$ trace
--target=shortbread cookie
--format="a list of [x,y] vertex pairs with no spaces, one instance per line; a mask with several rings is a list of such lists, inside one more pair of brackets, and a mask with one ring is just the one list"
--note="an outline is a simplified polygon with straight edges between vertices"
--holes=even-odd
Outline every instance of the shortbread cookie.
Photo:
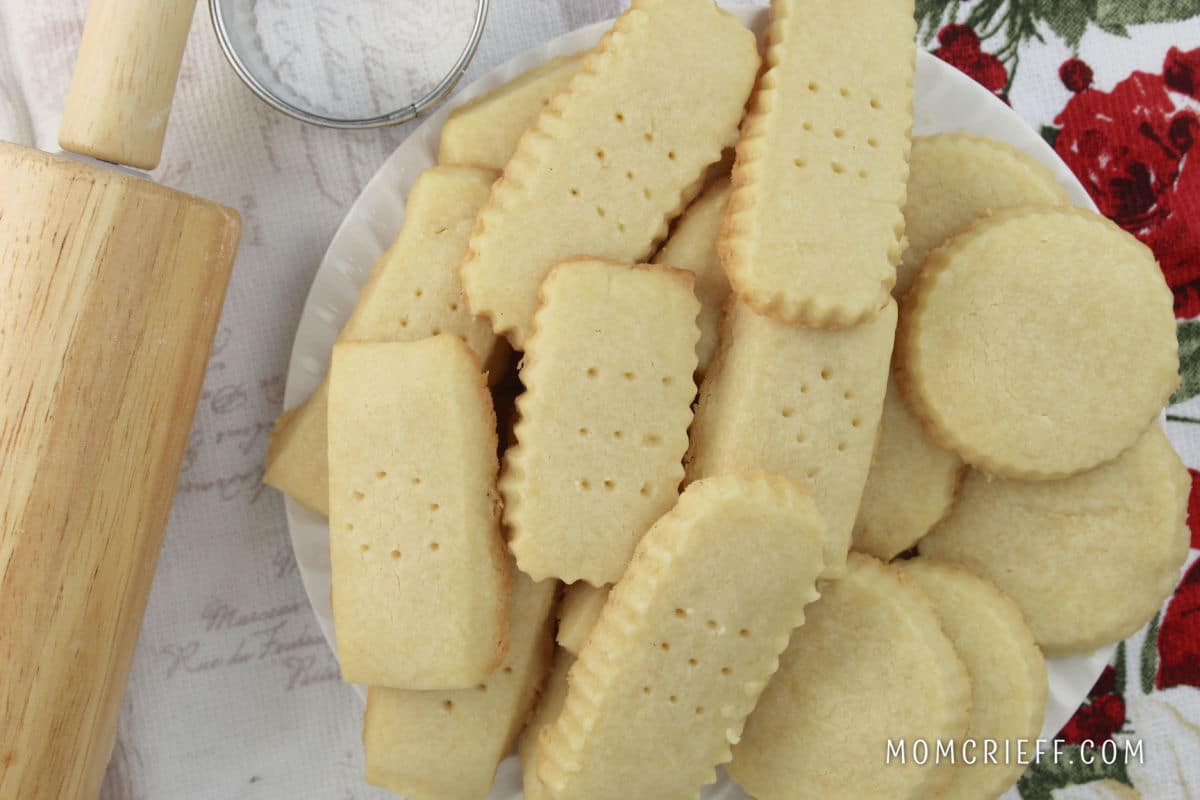
[[300,405],[281,414],[277,420],[270,436],[263,480],[267,484],[285,493],[308,509],[324,517],[329,515],[329,494],[327,460],[327,444],[328,382],[323,380],[314,393]]
[[583,62],[568,91],[556,97],[522,139],[479,218],[462,271],[463,283],[473,311],[484,316],[518,349],[524,349],[538,302],[538,287],[552,266],[565,258],[584,255],[636,263],[649,257],[656,242],[665,236],[668,225],[698,190],[706,167],[720,158],[722,148],[732,144],[759,64],[755,36],[711,0],[636,0]]
[[[1036,740],[1043,725],[1048,687],[1045,661],[1018,607],[991,583],[954,564],[919,558],[902,562],[902,572],[929,597],[970,678],[972,696],[971,711],[966,737],[980,743],[995,741],[1002,752],[1016,752],[1020,740]],[[985,763],[982,750],[974,752],[975,763],[944,764],[939,768],[953,772],[951,779],[938,796],[939,800],[976,800],[997,798],[1017,781],[1026,766],[1013,759],[999,763]]]
[[719,246],[726,271],[737,296],[761,314],[812,327],[846,327],[873,317],[887,302],[901,255],[904,224],[903,214],[912,118],[912,83],[915,55],[914,0],[774,0],[767,35],[766,71],[761,80],[738,143],[731,198]]
[[909,549],[950,511],[963,471],[963,464],[956,455],[935,445],[912,415],[892,378],[888,385],[884,401],[879,437],[854,527],[851,547],[886,561]]
[[550,726],[557,720],[568,692],[568,673],[576,658],[569,652],[559,647],[556,653],[554,666],[542,689],[534,712],[518,740],[518,752],[523,774],[524,800],[545,800],[549,795],[537,774],[536,765],[538,742],[542,731]]
[[523,73],[507,83],[454,109],[442,125],[438,156],[440,164],[470,164],[502,170],[517,146],[518,140],[555,96],[564,91],[578,70],[584,54],[559,56]]
[[738,740],[745,720],[776,668],[793,629],[804,622],[805,606],[817,598],[816,581],[823,568],[825,528],[818,509],[799,483],[760,474],[707,479],[688,486],[676,506],[645,535],[627,572],[615,586],[598,622],[570,674],[570,686],[561,714],[541,738],[536,769],[550,796],[559,800],[696,797],[701,786],[715,779],[715,766],[730,759],[730,744]]
[[955,132],[913,138],[904,215],[908,245],[897,268],[897,279],[893,294],[899,298],[907,292],[927,254],[968,224],[991,211],[1023,205],[1060,205],[1068,202],[1065,191],[1047,167],[1002,141]]
[[806,624],[793,634],[792,640],[733,753],[729,774],[757,800],[789,800],[793,798],[914,800],[933,797],[951,776],[931,759],[923,765],[887,760],[888,742],[926,740],[932,749],[936,740],[960,739],[966,730],[971,702],[969,676],[927,597],[895,567],[886,565],[866,555],[851,553],[842,579],[824,584],[821,598],[808,609]]
[[491,399],[474,353],[457,337],[443,335],[410,343],[340,343],[334,348],[329,391],[330,527],[333,619],[342,674],[347,681],[401,689],[463,688],[477,684],[504,656],[510,576],[499,525],[496,490],[497,438]]
[[687,447],[696,360],[698,302],[692,291],[693,274],[660,266],[632,266],[596,260],[580,260],[561,263],[547,277],[521,374],[526,390],[518,400],[517,445],[507,451],[500,487],[506,501],[505,522],[511,528],[510,547],[520,568],[537,579],[555,577],[569,583],[582,579],[597,586],[619,579],[641,535],[674,503],[683,474],[681,459]]
[[[961,563],[969,570],[991,580],[1019,605],[1043,650],[1050,654],[1085,652],[1130,635],[1147,622],[1174,587],[1189,547],[1185,521],[1190,479],[1162,430],[1155,424],[1123,455],[1093,470],[1056,482],[1030,482],[990,478],[976,471],[969,472],[953,511],[918,545],[922,555]],[[1101,597],[1119,598],[1113,602],[1096,602]]]
[[732,189],[728,176],[723,176],[710,185],[692,204],[679,220],[669,238],[654,258],[654,262],[692,271],[696,276],[695,291],[701,302],[701,311],[697,321],[700,331],[700,338],[697,348],[698,361],[697,374],[703,376],[717,348],[720,318],[729,290],[729,284],[716,249],[716,242],[725,208]]
[[[492,333],[488,324],[471,316],[462,294],[457,268],[466,251],[467,240],[477,212],[487,198],[497,172],[469,167],[432,167],[419,174],[408,196],[403,226],[395,241],[378,261],[337,341],[410,341],[449,332],[463,338],[484,364],[492,380],[502,376],[508,353],[507,345]],[[323,516],[328,516],[327,415],[326,390],[324,382],[317,392],[292,412],[286,412],[275,425],[263,480]]]
[[1152,422],[1178,384],[1178,353],[1171,293],[1149,248],[1107,219],[1077,208],[1020,208],[1003,211],[967,229],[930,254],[907,298],[897,342],[902,390],[934,439],[986,473],[1038,481],[1069,476],[1111,459],[1133,444]]
[[806,329],[759,315],[738,301],[733,303],[722,327],[722,346],[702,385],[688,460],[688,480],[757,468],[807,483],[825,520],[830,534],[825,559],[831,577],[842,569],[876,441],[887,378],[896,316],[895,302],[890,302],[872,321],[849,329],[834,331]]
[[563,649],[576,656],[584,645],[608,598],[610,587],[595,587],[581,580],[566,588],[559,610],[559,622],[556,641]]
[[552,654],[551,609],[557,586],[553,581],[535,583],[525,575],[514,576],[508,654],[499,668],[472,687],[450,691],[414,691],[370,687],[363,727],[367,782],[414,800],[482,800],[490,789],[498,763],[507,755],[530,710],[550,666]]

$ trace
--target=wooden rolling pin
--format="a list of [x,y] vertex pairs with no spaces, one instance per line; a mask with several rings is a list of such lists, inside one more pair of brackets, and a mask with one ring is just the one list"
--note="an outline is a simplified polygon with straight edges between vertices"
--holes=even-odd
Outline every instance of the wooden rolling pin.
[[[0,143],[0,798],[28,800],[97,797],[109,759],[126,681],[240,232],[240,218],[231,210],[103,165]],[[157,165],[195,0],[93,0],[89,10],[61,133],[62,148],[114,163],[150,168]]]

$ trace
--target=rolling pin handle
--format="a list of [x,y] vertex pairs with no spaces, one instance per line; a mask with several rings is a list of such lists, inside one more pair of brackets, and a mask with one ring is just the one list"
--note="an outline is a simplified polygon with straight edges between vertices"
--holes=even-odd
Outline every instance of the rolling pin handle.
[[64,150],[90,156],[103,161],[149,170],[158,165],[186,41],[195,10],[196,0],[92,0],[89,5],[85,26],[58,140]]

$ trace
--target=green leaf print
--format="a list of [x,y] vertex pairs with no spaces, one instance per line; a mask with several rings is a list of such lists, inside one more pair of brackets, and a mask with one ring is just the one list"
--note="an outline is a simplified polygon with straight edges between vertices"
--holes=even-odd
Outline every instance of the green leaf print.
[[1160,22],[1177,21],[1200,15],[1200,0],[1098,0],[1095,19],[1100,27],[1111,32],[1118,29],[1123,32],[1126,26]]
[[1172,406],[1200,394],[1200,321],[1181,322],[1177,327],[1179,346],[1180,372],[1182,380],[1181,384],[1169,401]]
[[1154,689],[1154,682],[1157,669],[1157,657],[1158,653],[1157,646],[1161,611],[1154,615],[1147,629],[1140,656],[1140,681],[1142,692],[1149,695]]

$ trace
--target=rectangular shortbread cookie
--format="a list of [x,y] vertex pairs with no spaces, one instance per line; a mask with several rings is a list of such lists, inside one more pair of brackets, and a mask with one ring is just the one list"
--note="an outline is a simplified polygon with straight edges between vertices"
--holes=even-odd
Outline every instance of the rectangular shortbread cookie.
[[547,277],[541,291],[543,297],[520,375],[527,390],[517,400],[516,445],[507,451],[500,487],[505,499],[505,521],[510,530],[510,547],[521,569],[538,580],[552,576],[569,583],[582,579],[596,586],[615,582],[621,575],[636,544],[655,519],[674,504],[682,477],[694,386],[697,302],[691,273],[653,265],[632,266],[597,260],[579,260],[560,263]]
[[720,158],[723,147],[733,144],[759,62],[755,38],[737,19],[708,0],[635,0],[595,49],[587,55],[567,91],[555,98],[520,142],[480,216],[462,270],[463,284],[473,310],[484,317],[518,349],[524,349],[538,301],[538,287],[553,264],[582,254],[633,263],[648,258],[655,243],[665,237],[668,223],[698,191],[706,167]]
[[846,327],[873,317],[887,302],[901,254],[912,113],[912,84],[915,56],[914,0],[773,0],[764,75],[744,124],[733,174],[733,191],[719,248],[734,291],[757,312],[810,327]]
[[732,189],[728,176],[722,176],[704,190],[685,212],[676,224],[669,238],[654,258],[652,262],[689,270],[696,275],[695,291],[701,302],[701,311],[697,321],[700,331],[700,339],[697,347],[699,376],[703,376],[717,348],[721,314],[730,289],[716,246],[725,210]]
[[674,507],[645,534],[625,575],[618,581],[589,639],[570,671],[567,695],[558,719],[540,735],[536,770],[550,797],[560,800],[697,797],[701,786],[715,779],[715,766],[730,761],[732,745],[773,673],[795,627],[803,623],[805,606],[818,597],[816,582],[823,569],[825,530],[819,511],[801,484],[762,474],[711,478],[691,484]]
[[606,602],[610,590],[608,586],[596,587],[581,581],[566,587],[559,609],[559,621],[556,637],[557,644],[571,654],[577,655],[585,643]]
[[[464,339],[495,379],[502,372],[508,350],[506,344],[492,333],[487,322],[471,316],[462,294],[457,268],[466,251],[467,241],[478,211],[488,196],[497,172],[468,167],[433,167],[420,173],[408,197],[403,226],[395,241],[378,260],[338,341],[409,341],[448,332]],[[326,391],[324,382],[313,396],[279,419],[273,432],[263,480],[323,516],[328,516],[328,487],[326,445]]]
[[504,657],[510,574],[500,530],[495,480],[498,469],[496,423],[490,396],[475,354],[457,337],[444,334],[412,343],[341,343],[334,347],[329,390],[330,531],[333,620],[344,680],[402,689],[462,688],[476,685]]
[[447,691],[412,691],[370,687],[363,727],[367,782],[414,800],[482,800],[490,789],[498,763],[506,756],[533,705],[552,658],[551,609],[557,585],[553,580],[536,583],[518,572],[513,579],[509,651],[501,667],[470,688]]
[[559,56],[523,73],[507,83],[454,109],[442,126],[438,157],[441,164],[471,164],[501,170],[512,155],[522,134],[536,121],[537,117],[553,98],[565,89],[578,70],[584,54]]
[[841,574],[874,450],[887,381],[896,321],[896,304],[891,300],[873,320],[855,327],[836,331],[807,329],[758,315],[740,302],[733,302],[723,324],[721,348],[701,387],[688,460],[688,480],[757,468],[807,483],[829,529],[829,548],[825,558],[830,575]]

